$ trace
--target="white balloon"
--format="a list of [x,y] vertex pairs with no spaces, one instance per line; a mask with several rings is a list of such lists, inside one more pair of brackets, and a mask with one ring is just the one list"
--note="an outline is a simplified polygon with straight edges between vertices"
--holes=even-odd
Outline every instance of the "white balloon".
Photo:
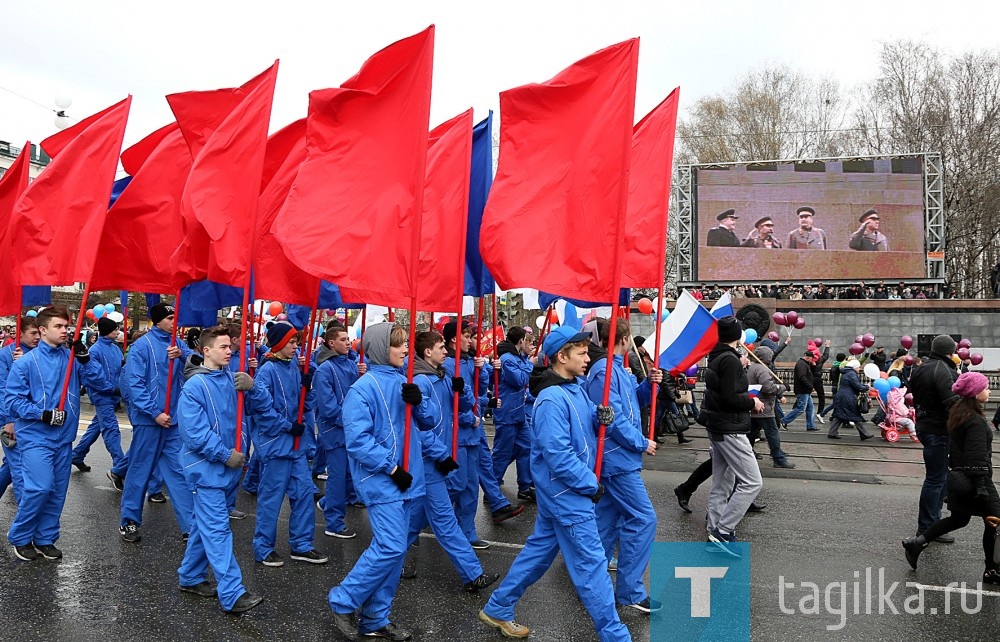
[[124,317],[122,313],[116,311],[108,314],[108,318],[114,322],[119,323],[123,321]]
[[876,364],[872,363],[867,363],[864,367],[863,371],[866,376],[872,379],[878,379],[880,376],[880,369]]
[[72,105],[72,98],[68,96],[64,95],[57,95],[54,99],[55,104],[60,110],[64,110],[68,108]]
[[536,326],[541,330],[544,326],[546,318],[543,314],[542,316],[538,316],[536,319]]

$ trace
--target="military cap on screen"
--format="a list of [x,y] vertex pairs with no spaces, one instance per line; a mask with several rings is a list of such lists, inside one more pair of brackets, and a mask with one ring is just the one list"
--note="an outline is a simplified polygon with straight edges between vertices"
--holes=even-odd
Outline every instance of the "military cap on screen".
[[815,211],[812,207],[804,206],[797,209],[797,213],[800,217],[804,213],[809,213],[807,214],[815,216]]
[[877,217],[878,212],[874,207],[868,210],[859,218],[859,222],[864,222],[870,217],[874,215]]
[[740,218],[735,214],[735,209],[730,208],[722,212],[716,217],[717,221],[721,221],[727,218],[732,218],[736,219]]
[[766,216],[759,219],[754,223],[754,228],[759,227],[763,224],[767,222],[772,222],[772,218],[770,216]]

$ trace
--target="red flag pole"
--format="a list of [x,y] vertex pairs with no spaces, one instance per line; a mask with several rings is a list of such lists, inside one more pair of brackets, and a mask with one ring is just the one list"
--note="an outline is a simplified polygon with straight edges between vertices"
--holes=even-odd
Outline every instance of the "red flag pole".
[[[493,334],[492,349],[492,356],[495,361],[497,358],[497,343],[495,334],[495,330],[497,326],[497,303],[498,299],[496,293],[493,294],[492,317],[492,326],[491,333]],[[499,369],[494,369],[494,398],[499,399]]]
[[364,364],[364,356],[363,339],[366,323],[367,304],[362,308],[361,317],[361,325],[358,339],[359,343],[358,345],[359,363]]
[[[456,318],[455,355],[455,366],[454,377],[460,377],[461,350],[460,350],[463,320],[462,313],[463,291],[464,284],[460,278],[459,283],[459,306]],[[453,391],[453,425],[452,456],[457,462],[459,421],[459,399],[460,393]],[[460,268],[464,270],[465,258],[464,248],[460,255]]]
[[[619,307],[620,313],[627,321],[630,321],[630,316],[631,306],[629,305],[627,306],[623,306]],[[630,368],[629,367],[629,359],[630,355],[628,349],[624,355],[623,360],[623,364],[626,369]]]
[[[237,414],[234,428],[235,436],[235,452],[243,452],[243,429],[242,431],[244,412],[244,391],[237,390]],[[241,317],[240,352],[240,363],[239,370],[243,372],[247,371],[248,352],[247,348],[248,330],[248,315],[244,313]],[[252,268],[247,271],[247,280],[245,284],[242,305],[242,310],[252,310],[252,305],[250,299],[250,292],[252,281]]]
[[[661,344],[661,327],[662,323],[661,319],[664,291],[664,285],[661,280],[658,290],[657,303],[654,320],[656,325],[655,333],[654,354],[654,367],[659,369],[659,359]],[[650,426],[650,434],[649,439],[654,441],[656,432],[656,413],[658,389],[658,384],[654,382],[651,385]]]
[[[165,395],[165,405],[164,414],[169,415],[172,389],[172,381],[175,359],[170,358],[168,361],[168,374]],[[179,289],[175,297],[174,310],[174,320],[172,324],[170,347],[172,348],[176,346],[176,341],[179,313],[179,305],[181,297],[181,293]]]
[[22,287],[18,285],[17,288],[18,312],[16,317],[15,334],[13,351],[15,351],[20,348],[21,327],[21,321],[23,314],[23,291]]
[[[477,340],[476,357],[482,357],[482,330],[483,312],[484,298],[480,295],[478,304],[476,325],[477,327]],[[478,414],[479,410],[479,396],[478,391],[481,371],[481,367],[476,366],[474,372],[473,392],[474,400],[474,412]]]
[[390,307],[388,311],[388,320],[391,324],[395,322],[395,313],[394,308]]
[[[303,368],[303,374],[308,374],[311,361],[311,355],[313,347],[313,334],[312,330],[316,319],[317,308],[313,308],[311,312],[310,320],[308,328],[309,335],[306,339],[305,361]],[[302,385],[300,388],[297,422],[302,423],[304,415],[304,409],[306,394],[306,389]],[[297,435],[294,439],[293,449],[298,451],[300,445],[301,437]]]
[[[70,355],[66,370],[61,394],[58,406],[59,411],[64,410],[70,381],[74,363],[75,350],[71,344],[70,349]],[[74,340],[79,338],[82,328],[85,315],[86,305],[90,290],[90,282],[86,282],[82,298],[81,305],[76,324],[74,336]],[[20,346],[15,345],[15,350]],[[20,320],[20,316],[18,316],[18,321]]]
[[[610,388],[612,376],[614,350],[617,344],[615,338],[617,327],[618,314],[612,314],[610,320],[609,335],[607,349],[605,379],[602,400],[602,406],[608,406],[610,398]],[[594,472],[599,481],[602,468],[604,445],[607,427],[605,424],[601,424],[599,428]],[[617,293],[620,289],[616,279],[614,291]]]
[[[412,383],[414,370],[417,304],[416,296],[412,296],[411,299],[409,313],[409,335],[408,354],[407,383]],[[403,470],[409,470],[410,437],[413,407],[409,404],[405,404],[405,421],[404,446],[402,465]],[[418,262],[414,259],[414,266]]]
[[128,347],[129,325],[129,316],[128,293],[127,290],[125,298],[122,302],[124,320],[123,318],[123,324],[124,331],[123,340],[123,352],[127,352]]

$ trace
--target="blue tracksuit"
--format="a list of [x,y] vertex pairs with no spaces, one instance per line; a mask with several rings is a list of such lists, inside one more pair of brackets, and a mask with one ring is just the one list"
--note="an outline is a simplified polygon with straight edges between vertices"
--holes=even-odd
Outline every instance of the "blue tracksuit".
[[[485,431],[485,426],[480,426],[479,462],[479,482],[486,500],[492,513],[512,504],[502,493],[494,469],[493,455]],[[494,370],[492,365],[488,361],[480,371],[481,388],[484,384],[487,390],[491,384]],[[485,391],[478,400],[481,417],[488,400]]]
[[[482,426],[481,412],[482,404],[459,414],[459,451],[454,457],[460,468],[448,476],[447,481],[459,526],[469,542],[475,541],[479,539],[475,526],[475,518],[478,508],[480,477],[479,473],[481,440],[486,436]],[[471,393],[475,380],[475,366],[471,355],[463,355],[460,361],[460,376],[465,380],[467,392]],[[485,396],[488,386],[488,380],[481,371],[478,391],[473,394],[479,398]],[[443,367],[448,375],[453,375],[455,366],[454,353],[445,359]]]
[[[22,478],[20,472],[20,450],[16,446],[9,449],[3,445],[4,459],[3,464],[0,468],[0,497],[2,497],[8,486],[13,485],[15,501],[20,499]],[[0,428],[13,420],[7,407],[5,390],[8,376],[13,364],[14,343],[0,349]],[[22,343],[21,348],[23,354],[26,354],[33,349]]]
[[[615,595],[618,603],[627,605],[638,603],[647,598],[648,594],[643,584],[643,574],[649,563],[657,525],[657,517],[640,474],[643,465],[642,456],[649,444],[641,425],[641,408],[651,402],[651,385],[648,379],[637,386],[634,376],[624,368],[622,355],[615,355],[609,401],[615,413],[615,421],[607,427],[601,477],[606,493],[596,508],[597,523],[607,557],[611,558],[616,542],[619,548]],[[602,403],[607,359],[603,358],[595,363],[588,374],[588,390],[591,401],[598,404]]]
[[[257,502],[256,526],[253,542],[254,556],[257,561],[262,561],[275,549],[278,518],[284,498],[288,496],[290,505],[289,528],[289,543],[292,554],[313,551],[314,522],[313,495],[315,489],[306,459],[306,446],[304,434],[297,451],[294,447],[295,439],[291,433],[292,423],[298,420],[299,399],[302,386],[301,374],[296,359],[283,360],[269,354],[256,373],[256,385],[261,385],[270,393],[274,410],[281,420],[276,422],[255,422],[257,455],[261,461],[261,476]],[[307,421],[312,409],[313,393],[309,392],[306,396],[303,422]]]
[[343,417],[349,461],[358,494],[367,507],[372,533],[371,543],[342,582],[329,591],[329,604],[335,613],[350,613],[361,607],[359,630],[362,634],[380,629],[388,624],[392,601],[398,585],[407,547],[411,509],[417,510],[425,494],[424,469],[416,421],[410,426],[409,472],[414,478],[409,490],[401,491],[389,475],[393,468],[402,465],[405,424],[405,405],[401,397],[401,385],[407,381],[401,371],[388,365],[370,364],[367,372],[350,389],[343,403]]
[[[236,408],[237,397],[232,374],[228,369],[210,370],[203,367],[187,368],[190,372],[182,392],[178,408],[180,433],[184,444],[181,460],[188,483],[194,491],[194,510],[189,539],[178,574],[181,586],[192,586],[206,580],[210,564],[218,584],[218,596],[223,609],[230,610],[246,591],[242,583],[242,575],[233,550],[233,540],[228,518],[227,493],[237,485],[241,471],[224,466],[235,444]],[[259,383],[244,394],[245,412],[258,414],[262,422],[279,422],[267,390]],[[243,444],[248,442],[244,433]]]
[[529,461],[531,449],[530,431],[526,418],[526,402],[528,381],[534,365],[526,357],[521,355],[508,343],[502,343],[500,359],[502,363],[499,378],[499,388],[500,406],[494,410],[495,430],[493,449],[494,473],[498,482],[502,482],[505,473],[511,462],[517,461],[517,480],[519,493],[530,489],[532,485],[532,477]]
[[[121,399],[121,395],[115,390],[106,394],[88,387],[87,393],[95,407],[95,418],[79,441],[73,452],[73,463],[82,463],[99,436],[101,436],[112,459],[113,467],[122,464],[124,456],[121,446],[121,436],[119,424],[115,412],[115,407]],[[118,345],[108,337],[100,337],[89,352],[91,359],[96,361],[101,367],[108,381],[113,383],[116,389],[122,369],[123,354]]]
[[326,494],[322,501],[326,531],[339,532],[346,528],[345,521],[349,476],[343,418],[343,403],[349,389],[358,378],[358,365],[347,355],[329,354],[325,353],[314,374],[313,389],[316,396],[319,433],[319,446],[324,454],[328,478],[326,484]]
[[114,473],[126,476],[121,503],[121,524],[131,521],[141,525],[145,494],[154,472],[158,471],[167,488],[180,531],[187,534],[193,510],[192,490],[184,477],[180,462],[182,441],[177,428],[177,408],[182,389],[184,364],[193,351],[182,341],[175,342],[183,356],[174,361],[171,385],[170,428],[162,428],[154,419],[166,409],[166,393],[170,363],[167,354],[171,337],[170,332],[154,327],[131,345],[123,372],[123,376],[133,432],[127,459],[127,470],[113,468]]
[[595,407],[588,397],[580,379],[566,380],[550,370],[545,374],[535,404],[532,432],[531,464],[537,492],[538,512],[534,530],[513,563],[507,576],[491,596],[483,611],[497,620],[513,620],[515,605],[527,588],[542,577],[560,551],[578,594],[594,623],[601,642],[632,640],[628,629],[622,624],[616,611],[612,585],[606,569],[607,562],[598,532],[592,495],[598,490],[598,481],[593,472],[596,446],[596,426]]
[[42,341],[38,346],[14,363],[6,380],[5,403],[10,419],[14,420],[22,483],[17,513],[10,527],[8,538],[13,546],[54,544],[59,537],[59,522],[69,482],[72,444],[78,427],[80,404],[79,393],[81,382],[103,391],[113,389],[94,359],[85,364],[74,363],[64,407],[66,414],[64,425],[57,427],[41,422],[43,411],[58,408],[70,352],[66,347],[54,347]]

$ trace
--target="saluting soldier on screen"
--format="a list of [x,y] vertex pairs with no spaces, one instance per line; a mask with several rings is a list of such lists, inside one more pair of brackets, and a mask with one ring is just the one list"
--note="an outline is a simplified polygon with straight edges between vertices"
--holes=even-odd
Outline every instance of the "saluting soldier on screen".
[[735,209],[728,209],[720,213],[716,218],[721,223],[717,227],[709,229],[707,237],[707,246],[712,247],[739,247],[741,244],[739,238],[733,230],[739,217],[735,213]]
[[861,251],[889,251],[888,242],[887,237],[879,231],[880,220],[876,208],[871,208],[864,213],[859,219],[861,225],[853,234],[850,239],[849,244],[850,249]]
[[806,206],[798,208],[797,212],[799,220],[799,227],[789,233],[787,247],[790,249],[828,249],[827,240],[824,230],[813,226],[813,218],[815,215],[815,211],[812,207]]
[[742,244],[743,247],[775,249],[781,249],[782,245],[773,235],[774,225],[771,217],[766,216],[759,219],[755,222],[754,227]]

